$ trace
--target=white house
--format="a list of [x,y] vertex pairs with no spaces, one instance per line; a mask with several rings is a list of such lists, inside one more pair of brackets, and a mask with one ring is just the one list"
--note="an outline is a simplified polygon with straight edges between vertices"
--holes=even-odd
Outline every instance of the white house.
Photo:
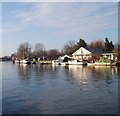
[[63,59],[67,58],[72,58],[66,54],[67,55],[61,56],[57,59],[65,60]]
[[73,58],[67,55],[63,55],[65,56],[61,56],[57,59],[60,61],[64,61],[66,59],[68,62],[68,59],[72,59]]
[[102,56],[102,57],[112,60],[117,60],[117,53],[105,53],[101,54]]
[[72,54],[73,58],[79,60],[87,60],[91,58],[92,56],[92,52],[91,52],[83,47],[80,47],[79,49]]

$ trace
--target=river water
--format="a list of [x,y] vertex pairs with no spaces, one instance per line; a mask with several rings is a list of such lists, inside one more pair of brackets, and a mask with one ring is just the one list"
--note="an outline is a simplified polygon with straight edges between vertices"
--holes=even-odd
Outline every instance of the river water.
[[2,64],[2,114],[117,114],[118,112],[118,85],[119,75],[120,69],[117,67],[113,67],[105,66],[101,67],[73,66],[63,66],[41,65],[25,65],[13,64],[10,62],[2,62],[4,63],[0,63],[0,67]]

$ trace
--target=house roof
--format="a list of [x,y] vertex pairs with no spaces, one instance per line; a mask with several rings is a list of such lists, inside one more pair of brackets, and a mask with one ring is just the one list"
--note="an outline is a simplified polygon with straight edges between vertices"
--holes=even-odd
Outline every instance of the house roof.
[[100,54],[103,55],[113,55],[118,53],[102,53],[104,54]]
[[65,57],[70,58],[72,58],[66,54],[66,55],[58,57],[60,58],[58,59],[62,59],[62,61]]
[[81,47],[71,55],[91,55],[93,53],[83,47]]
[[87,48],[87,51],[88,49],[91,53],[96,54],[102,54],[103,52],[101,48]]

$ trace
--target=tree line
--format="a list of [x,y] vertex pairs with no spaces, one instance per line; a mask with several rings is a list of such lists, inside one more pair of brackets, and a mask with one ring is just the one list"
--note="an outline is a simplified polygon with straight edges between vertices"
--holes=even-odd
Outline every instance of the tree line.
[[69,41],[66,43],[61,51],[57,49],[54,49],[46,50],[45,47],[42,43],[36,43],[33,49],[32,50],[32,46],[28,43],[30,42],[21,43],[18,47],[17,52],[16,51],[15,55],[18,59],[31,58],[29,59],[37,58],[35,59],[39,58],[47,60],[57,59],[59,56],[67,54],[70,55],[74,52],[81,47],[90,48],[90,49],[94,49],[99,48],[97,49],[102,49],[103,52],[117,52],[118,50],[118,48],[117,43],[115,46],[112,41],[111,41],[107,38],[106,37],[104,41],[100,40],[98,40],[94,41],[89,44],[83,39],[79,39],[79,41],[77,42],[73,41]]
[[78,48],[83,47],[91,49],[96,49],[94,48],[102,49],[103,52],[112,52],[115,48],[115,46],[112,41],[109,41],[108,38],[105,38],[105,41],[99,40],[94,41],[89,44],[83,39],[79,39],[79,42],[71,41],[70,41],[67,43],[66,44],[63,49],[63,53],[64,52],[68,54],[71,54],[77,50]]
[[34,59],[32,58],[36,59],[40,58],[40,60],[49,60],[56,59],[61,55],[62,55],[60,51],[58,49],[54,49],[46,50],[43,44],[41,43],[36,43],[34,49],[33,47],[33,51],[32,48],[31,44],[28,43],[30,42],[24,42],[26,43],[21,43],[18,48],[16,53],[15,53],[10,56],[15,56],[19,59],[27,59],[25,58]]

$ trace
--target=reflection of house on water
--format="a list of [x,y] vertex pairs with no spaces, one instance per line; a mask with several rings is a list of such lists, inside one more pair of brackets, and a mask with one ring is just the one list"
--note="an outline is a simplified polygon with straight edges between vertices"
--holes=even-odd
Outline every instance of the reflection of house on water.
[[113,94],[114,94],[113,91],[113,89],[118,89],[116,88],[117,84],[116,84],[118,80],[118,67],[112,66],[113,67],[109,66],[99,66],[101,67],[97,66],[99,67],[94,67],[94,72],[92,73],[92,77],[94,81],[95,79],[98,83],[99,80],[99,83],[95,84],[95,87],[103,87],[102,85],[103,79],[105,82],[105,86],[104,87],[106,87],[106,88],[108,92],[108,93]]
[[90,72],[91,71],[87,70],[88,68],[81,66],[69,65],[68,68],[69,68],[69,72],[73,77],[80,85],[80,89],[83,90],[87,90],[88,88],[87,89],[88,80],[88,76]]
[[112,83],[114,77],[115,79],[118,75],[118,68],[116,67],[105,67],[107,66],[99,67],[95,67],[91,68],[90,66],[90,68],[88,67],[78,66],[70,65],[68,66],[69,68],[69,72],[76,81],[80,84],[80,88],[83,90],[87,90],[89,85],[87,84],[95,83],[96,85],[97,81],[104,80],[105,80],[107,85]]
[[[102,66],[98,67],[100,66],[95,66],[95,68],[94,68],[96,73],[100,73],[104,76],[101,78],[107,79],[106,75],[111,77],[112,78],[113,78],[118,75],[118,67],[114,66]],[[114,75],[114,76],[113,77],[113,75]]]
[[108,93],[112,95],[117,94],[119,93],[117,93],[118,89],[117,91],[118,87],[118,82],[119,74],[118,76],[119,70],[118,72],[119,67],[114,66],[110,67],[111,66],[108,67],[105,66],[101,67],[96,67],[95,70],[96,73],[101,73],[102,74],[101,79],[105,80],[106,84],[106,89]]

